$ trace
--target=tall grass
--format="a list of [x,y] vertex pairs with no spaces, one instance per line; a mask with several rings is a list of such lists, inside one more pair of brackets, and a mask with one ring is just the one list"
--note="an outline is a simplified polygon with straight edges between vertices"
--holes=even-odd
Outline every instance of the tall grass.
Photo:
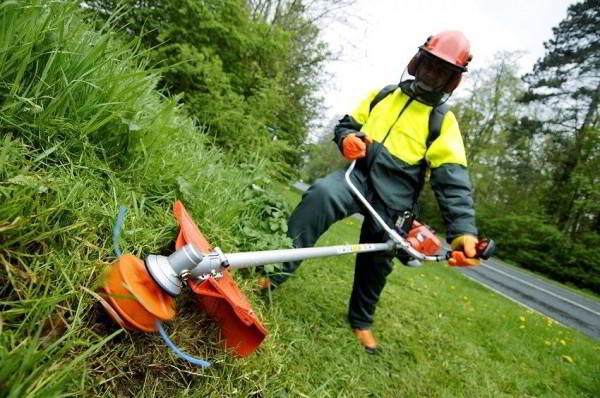
[[[174,240],[176,225],[170,214],[170,206],[175,199],[182,199],[211,239],[226,248],[235,244],[236,218],[243,208],[242,194],[257,169],[250,166],[243,170],[230,166],[220,151],[211,148],[200,127],[182,113],[176,99],[165,98],[155,90],[158,78],[157,73],[146,71],[145,59],[134,43],[123,43],[114,39],[107,25],[102,32],[95,32],[79,18],[78,2],[46,1],[5,1],[0,7],[0,396],[48,396],[86,392],[98,382],[102,385],[110,381],[102,376],[117,362],[110,354],[119,340],[129,346],[132,338],[121,333],[108,322],[93,298],[83,288],[96,289],[101,270],[113,260],[111,230],[119,205],[124,203],[129,210],[120,244],[124,250],[139,255],[164,251]],[[113,351],[125,359],[137,358],[129,348]],[[148,339],[141,338],[136,351],[148,348]],[[148,338],[156,345],[162,345],[158,339]],[[129,371],[119,366],[118,374]]]

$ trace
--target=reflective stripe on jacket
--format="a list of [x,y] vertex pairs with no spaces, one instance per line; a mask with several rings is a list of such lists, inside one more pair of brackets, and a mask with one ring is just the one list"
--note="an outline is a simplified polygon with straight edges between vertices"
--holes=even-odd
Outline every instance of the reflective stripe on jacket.
[[[370,111],[370,104],[380,90],[372,91],[351,114],[343,117],[335,128],[334,140],[340,148],[343,138],[352,132],[361,131],[373,139],[373,143],[369,146],[366,157],[357,162],[357,166],[368,172],[372,186],[387,206],[396,211],[412,210],[424,183],[427,167],[431,170],[432,186],[448,229],[447,238],[449,242],[455,237],[467,233],[477,236],[471,186],[468,174],[464,146],[456,118],[452,112],[448,111],[443,120],[439,137],[426,149],[426,142],[429,132],[429,115],[434,108],[412,99],[400,89],[396,89],[393,93],[384,98]],[[406,106],[402,114],[398,119],[400,111]]]

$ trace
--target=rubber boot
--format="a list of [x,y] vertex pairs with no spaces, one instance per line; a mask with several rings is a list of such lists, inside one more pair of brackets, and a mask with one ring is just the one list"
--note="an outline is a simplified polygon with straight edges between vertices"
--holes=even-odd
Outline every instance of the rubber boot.
[[376,341],[370,329],[352,329],[353,332],[358,339],[360,343],[365,349],[369,354],[375,354],[379,353]]

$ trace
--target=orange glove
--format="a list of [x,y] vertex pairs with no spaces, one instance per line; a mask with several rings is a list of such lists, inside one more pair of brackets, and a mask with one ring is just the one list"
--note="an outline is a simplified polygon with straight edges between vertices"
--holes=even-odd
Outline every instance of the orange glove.
[[474,258],[477,254],[476,246],[479,241],[475,236],[467,234],[456,237],[451,243],[452,251],[452,257],[448,259],[448,264],[452,266],[475,266],[480,264],[479,258]]
[[372,139],[362,133],[358,137],[356,133],[351,133],[344,138],[342,144],[342,152],[344,157],[349,160],[353,160],[362,158],[366,156],[366,152],[367,144],[372,144]]

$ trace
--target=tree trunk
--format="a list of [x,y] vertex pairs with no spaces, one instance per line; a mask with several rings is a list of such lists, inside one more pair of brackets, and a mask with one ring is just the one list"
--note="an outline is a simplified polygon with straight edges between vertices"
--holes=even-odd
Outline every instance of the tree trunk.
[[592,126],[594,118],[598,110],[598,106],[600,101],[600,82],[592,96],[583,122],[580,128],[576,131],[573,149],[564,162],[562,168],[558,173],[557,178],[554,179],[554,187],[551,191],[551,204],[548,209],[549,214],[557,214],[557,226],[564,231],[569,222],[572,205],[577,196],[577,190],[574,191],[574,195],[569,195],[568,206],[560,199],[565,197],[565,191],[570,190],[569,183],[573,174],[579,163],[587,131],[590,126]]
[[592,228],[592,231],[596,233],[600,234],[600,212],[598,212],[595,217],[595,222]]

